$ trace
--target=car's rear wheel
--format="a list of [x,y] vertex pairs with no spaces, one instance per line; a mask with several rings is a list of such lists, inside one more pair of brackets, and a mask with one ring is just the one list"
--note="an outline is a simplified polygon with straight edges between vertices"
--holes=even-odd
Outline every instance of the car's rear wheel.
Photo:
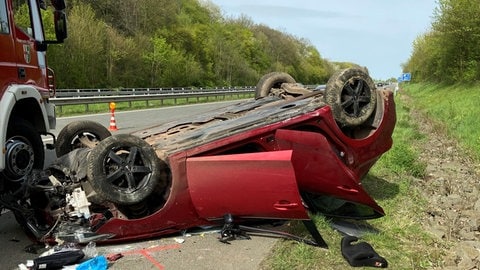
[[124,134],[109,137],[100,142],[96,147],[92,149],[88,157],[88,166],[87,173],[88,179],[95,191],[102,197],[114,203],[122,205],[132,205],[143,201],[151,194],[160,181],[163,168],[153,148],[143,140],[132,135]]
[[326,86],[325,93],[325,102],[331,106],[332,112],[335,119],[341,126],[358,126],[364,123],[372,114],[375,111],[377,98],[375,84],[368,74],[363,70],[359,68],[349,68],[337,72],[330,78]]
[[72,122],[66,125],[60,132],[57,137],[56,146],[56,151],[57,157],[62,156],[70,152],[75,149],[80,148],[92,148],[102,140],[112,135],[109,130],[97,122],[91,121],[85,120],[87,121],[78,121]]
[[271,92],[272,87],[273,88],[281,88],[282,83],[296,83],[295,79],[293,77],[286,73],[280,72],[273,72],[265,75],[258,82],[256,87],[255,98],[259,98],[268,96]]

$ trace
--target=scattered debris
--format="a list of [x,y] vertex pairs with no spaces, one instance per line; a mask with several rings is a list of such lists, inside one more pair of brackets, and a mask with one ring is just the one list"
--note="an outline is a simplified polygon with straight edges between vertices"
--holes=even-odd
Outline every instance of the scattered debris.
[[180,244],[185,242],[185,239],[181,238],[174,238],[174,239],[176,243],[180,243]]
[[124,257],[123,254],[119,253],[115,253],[117,254],[111,254],[106,257],[109,262],[114,262],[118,260],[119,259]]
[[351,266],[356,267],[368,266],[371,267],[384,268],[388,267],[388,262],[376,252],[370,244],[366,242],[360,242],[356,244],[351,243],[359,240],[356,236],[346,236],[342,238],[341,244],[341,248],[342,254]]
[[[123,257],[122,253],[113,254],[108,256],[98,255],[98,253],[95,242],[90,242],[83,248],[75,243],[64,243],[49,249],[33,260],[27,260],[26,264],[18,264],[20,270],[56,269],[69,269],[100,270],[107,269],[108,263],[106,262],[113,262]],[[30,245],[30,250],[36,250],[36,245]]]
[[[77,263],[82,259],[83,259],[85,255],[81,249],[63,249],[65,250],[56,251],[53,253],[45,256],[41,256],[33,260],[33,268],[29,268],[32,270],[43,269],[57,269],[62,267],[66,265],[71,265]],[[30,261],[26,264],[31,266]]]
[[98,256],[93,258],[79,264],[76,268],[78,270],[104,270],[108,268],[108,262],[105,256]]

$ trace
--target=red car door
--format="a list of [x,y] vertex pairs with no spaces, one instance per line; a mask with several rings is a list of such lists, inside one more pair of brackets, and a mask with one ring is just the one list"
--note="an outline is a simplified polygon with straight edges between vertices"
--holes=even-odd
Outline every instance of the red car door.
[[225,155],[187,158],[187,175],[189,190],[193,203],[199,216],[209,220],[221,218],[228,213],[236,217],[253,218],[305,219],[309,218],[299,193],[292,161],[292,150],[280,151]]
[[303,192],[324,196],[336,201],[348,203],[350,207],[354,205],[360,207],[361,212],[350,212],[346,215],[341,213],[341,211],[336,211],[325,214],[350,218],[372,218],[384,215],[384,211],[370,196],[363,188],[360,182],[360,176],[347,166],[335,152],[332,145],[328,141],[322,134],[315,132],[288,130],[279,129],[276,133],[276,139],[279,145],[280,149],[293,149],[292,162],[295,169],[299,189]]

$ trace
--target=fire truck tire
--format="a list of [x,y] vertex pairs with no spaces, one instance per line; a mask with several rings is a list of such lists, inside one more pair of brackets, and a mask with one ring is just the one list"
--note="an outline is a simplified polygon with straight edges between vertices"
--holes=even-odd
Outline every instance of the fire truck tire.
[[281,84],[284,83],[296,83],[295,79],[290,75],[286,73],[280,72],[273,72],[265,75],[260,79],[256,86],[255,98],[259,98],[268,96],[269,95],[272,88],[281,88]]
[[37,169],[42,170],[44,165],[44,160],[45,152],[43,143],[40,135],[34,128],[31,123],[26,120],[19,118],[15,118],[10,121],[7,131],[6,150],[6,168],[1,174],[7,179],[14,182],[21,181],[25,175],[27,175],[31,173],[33,169]]
[[[80,148],[90,147],[91,148],[99,142],[104,139],[111,136],[111,134],[109,130],[97,122],[85,120],[86,121],[75,121],[68,124],[60,131],[57,137],[56,144],[56,153],[57,157],[62,156],[70,152],[75,149]],[[82,143],[83,138],[87,140],[88,145]]]
[[325,102],[331,106],[332,112],[335,119],[342,127],[352,127],[361,125],[370,117],[375,110],[376,106],[377,97],[375,85],[373,81],[365,71],[359,68],[350,68],[341,70],[332,75],[327,83],[325,91]]
[[91,150],[87,160],[87,177],[93,188],[100,196],[107,200],[120,205],[132,205],[143,201],[151,194],[160,181],[163,167],[153,148],[143,140],[135,136],[127,134],[119,134],[107,138],[100,142],[96,147]]

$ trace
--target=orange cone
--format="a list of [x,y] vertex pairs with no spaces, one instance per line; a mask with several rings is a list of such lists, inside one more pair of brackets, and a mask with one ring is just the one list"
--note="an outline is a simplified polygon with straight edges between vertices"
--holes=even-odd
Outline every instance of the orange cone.
[[115,116],[114,118],[114,114],[113,111],[110,119],[110,123],[109,130],[113,131],[117,131],[118,129],[116,125]]
[[116,125],[116,123],[114,113],[116,106],[117,105],[113,102],[111,102],[110,101],[109,106],[111,113],[110,123],[109,130],[113,131],[117,131],[118,129]]

